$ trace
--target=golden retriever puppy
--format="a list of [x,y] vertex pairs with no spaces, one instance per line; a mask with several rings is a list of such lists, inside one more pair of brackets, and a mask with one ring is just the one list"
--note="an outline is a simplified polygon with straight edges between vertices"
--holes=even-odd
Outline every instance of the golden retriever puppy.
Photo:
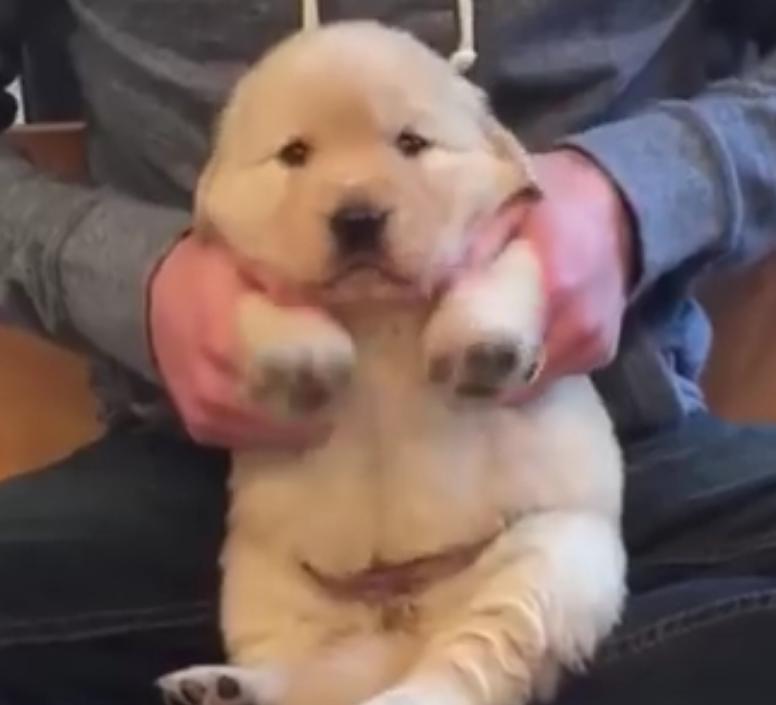
[[481,93],[435,53],[406,34],[371,23],[353,21],[298,34],[277,46],[240,80],[223,114],[212,157],[202,175],[196,199],[197,232],[224,240],[248,270],[261,272],[273,295],[255,294],[244,299],[237,314],[246,392],[281,415],[329,425],[330,433],[320,446],[297,452],[261,451],[234,453],[231,508],[223,558],[222,626],[231,665],[196,665],[159,681],[170,702],[189,704],[343,705],[516,705],[551,694],[561,670],[580,668],[617,621],[624,594],[624,555],[620,537],[621,459],[606,412],[587,377],[561,378],[538,399],[515,409],[502,404],[504,392],[531,382],[540,363],[544,305],[540,266],[530,246],[518,238],[500,245],[488,265],[455,277],[471,251],[476,223],[513,199],[536,197],[538,190],[522,147],[492,116]]

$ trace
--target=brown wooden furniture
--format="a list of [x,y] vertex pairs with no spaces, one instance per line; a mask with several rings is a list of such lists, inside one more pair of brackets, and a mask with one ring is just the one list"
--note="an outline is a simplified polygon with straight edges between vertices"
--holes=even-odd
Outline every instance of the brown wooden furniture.
[[729,275],[715,277],[702,291],[702,300],[711,314],[715,332],[715,339],[710,360],[704,379],[704,386],[710,405],[723,416],[734,420],[776,422],[776,253],[758,264]]
[[[0,477],[40,466],[67,453],[97,435],[100,429],[95,419],[94,403],[87,385],[86,363],[82,358],[19,331],[0,327]],[[716,328],[716,341],[704,384],[713,406],[722,415],[733,419],[776,421],[776,257],[753,268],[714,282],[704,296]],[[9,139],[36,165],[60,178],[77,179],[84,175],[83,131],[80,125],[43,126],[14,129]]]

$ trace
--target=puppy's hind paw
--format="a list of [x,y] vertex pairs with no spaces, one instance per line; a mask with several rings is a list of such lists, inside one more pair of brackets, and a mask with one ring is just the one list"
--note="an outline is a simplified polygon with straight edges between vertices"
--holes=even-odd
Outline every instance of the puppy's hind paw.
[[198,666],[171,673],[160,678],[156,683],[162,693],[163,701],[169,705],[273,705],[273,685],[269,680],[269,675],[260,669],[222,666]]

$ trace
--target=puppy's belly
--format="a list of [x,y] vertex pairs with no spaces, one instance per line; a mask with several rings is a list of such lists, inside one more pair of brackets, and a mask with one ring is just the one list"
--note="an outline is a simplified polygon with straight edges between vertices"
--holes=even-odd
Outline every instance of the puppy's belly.
[[342,576],[360,573],[381,564],[398,564],[479,541],[498,532],[503,525],[503,512],[490,495],[489,482],[474,470],[476,449],[466,448],[457,458],[436,452],[413,438],[390,437],[390,445],[376,452],[366,430],[358,437],[333,439],[326,448],[304,458],[301,463],[263,465],[244,458],[237,459],[233,475],[234,488],[230,532],[249,535],[252,544],[281,558],[290,557],[326,576]]
[[606,416],[587,379],[563,381],[541,401],[519,410],[451,410],[425,387],[410,379],[404,386],[395,378],[387,389],[380,386],[378,397],[366,384],[347,402],[335,433],[325,446],[295,457],[246,454],[235,457],[231,531],[280,559],[308,564],[323,575],[351,575],[368,570],[376,564],[400,563],[470,545],[497,534],[510,521],[524,512],[554,508],[580,508],[617,518],[619,511],[619,458]]

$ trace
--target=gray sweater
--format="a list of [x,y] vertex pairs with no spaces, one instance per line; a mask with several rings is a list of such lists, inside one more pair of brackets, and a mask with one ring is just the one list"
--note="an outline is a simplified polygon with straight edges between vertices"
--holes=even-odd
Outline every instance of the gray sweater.
[[[687,295],[688,284],[708,265],[759,253],[776,241],[776,55],[771,53],[776,31],[776,14],[769,0],[740,0],[736,3],[666,0],[475,0],[474,34],[478,58],[469,74],[489,91],[498,114],[533,150],[570,142],[591,155],[619,185],[635,216],[639,262],[638,283],[617,361],[596,379],[621,431],[641,432],[703,406],[696,382],[710,342],[705,318]],[[109,417],[152,417],[168,408],[158,385],[147,338],[147,282],[156,264],[188,224],[192,188],[207,151],[213,117],[237,75],[271,43],[299,27],[302,3],[291,0],[69,0],[75,28],[69,39],[88,119],[91,186],[64,185],[34,171],[4,146],[0,147],[0,310],[3,316],[93,355],[99,391]],[[458,46],[460,26],[456,0],[320,0],[322,21],[369,15],[409,29],[448,55]],[[29,23],[46,21],[45,4],[22,0],[0,0],[0,77],[10,82]]]

